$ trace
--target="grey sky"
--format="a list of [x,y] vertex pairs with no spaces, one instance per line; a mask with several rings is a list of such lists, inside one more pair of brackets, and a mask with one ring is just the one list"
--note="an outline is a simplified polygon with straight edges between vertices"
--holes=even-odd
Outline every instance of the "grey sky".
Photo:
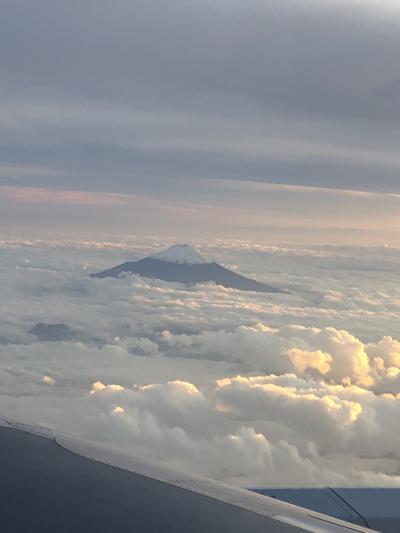
[[397,65],[400,52],[400,7],[396,1],[352,0],[213,0],[126,0],[106,1],[2,0],[0,24],[0,186],[39,187],[138,194],[151,198],[199,201],[193,195],[202,180],[237,180],[379,192],[400,192],[400,157],[398,150],[400,120],[400,73]]

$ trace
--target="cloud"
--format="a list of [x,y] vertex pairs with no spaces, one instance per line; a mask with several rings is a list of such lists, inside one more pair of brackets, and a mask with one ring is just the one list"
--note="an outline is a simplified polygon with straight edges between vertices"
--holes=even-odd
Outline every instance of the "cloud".
[[268,420],[282,426],[289,432],[295,431],[297,437],[301,434],[305,444],[308,440],[314,443],[322,453],[342,450],[360,457],[366,454],[371,457],[381,458],[393,454],[397,455],[395,449],[398,444],[396,434],[398,430],[395,414],[400,407],[398,395],[385,394],[379,395],[360,387],[328,384],[320,381],[304,380],[292,374],[279,376],[236,377],[217,381],[219,401],[242,416],[248,413],[263,426]]
[[386,366],[400,368],[400,342],[396,340],[389,336],[386,336],[377,343],[375,344],[370,344],[368,348],[368,352],[371,357],[380,357],[383,361]]
[[395,466],[398,455],[398,429],[392,418],[399,409],[398,399],[385,395],[379,396],[362,388],[337,386],[299,378],[291,374],[279,376],[264,376],[221,378],[215,385],[214,392],[205,385],[204,394],[190,382],[171,382],[135,385],[131,388],[103,386],[87,405],[81,422],[88,438],[105,441],[184,469],[243,484],[280,485],[317,485],[323,483],[351,485],[400,485]]
[[124,408],[120,407],[121,406],[116,406],[112,411],[112,413],[117,415],[124,414],[125,412]]
[[318,350],[313,352],[294,348],[288,351],[288,357],[293,365],[300,373],[304,373],[305,371],[314,369],[323,375],[327,374],[331,369],[332,356],[325,352]]
[[[286,427],[304,439],[312,442],[325,451],[330,451],[330,444],[334,438],[336,450],[340,448],[340,440],[346,438],[346,434],[362,413],[362,407],[359,403],[340,398],[337,394],[329,394],[329,388],[324,394],[324,386],[316,386],[314,391],[309,381],[305,383],[305,390],[301,390],[301,381],[293,387],[279,384],[279,378],[274,382],[276,376],[265,376],[267,377],[245,378],[240,377],[218,381],[218,398],[227,407],[234,408],[238,415],[252,416],[254,420],[270,421]],[[293,380],[297,379],[295,375],[288,375]],[[317,419],[319,424],[314,424]]]
[[243,366],[253,370],[261,369],[267,372],[284,372],[295,370],[310,376],[316,370],[326,378],[339,382],[349,379],[354,383],[370,387],[374,381],[365,345],[347,331],[330,327],[322,329],[292,325],[274,329],[261,323],[254,326],[240,326],[233,331],[205,331],[197,335],[173,335],[164,331],[163,338],[168,344],[186,350],[187,354],[215,357],[221,356],[241,362]]
[[101,391],[118,392],[123,391],[124,387],[121,386],[116,384],[105,385],[101,382],[99,381],[92,384],[91,393],[92,394],[94,394]]
[[51,377],[47,375],[43,375],[41,380],[44,384],[49,385],[53,385],[55,384],[55,380]]

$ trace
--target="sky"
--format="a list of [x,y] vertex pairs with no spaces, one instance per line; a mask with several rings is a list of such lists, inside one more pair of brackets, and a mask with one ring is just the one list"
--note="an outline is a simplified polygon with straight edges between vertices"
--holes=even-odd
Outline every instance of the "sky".
[[204,238],[239,238],[257,241],[291,241],[380,244],[399,244],[400,158],[398,151],[400,116],[398,58],[400,50],[400,6],[397,1],[353,0],[250,0],[244,3],[236,0],[135,0],[54,2],[50,0],[3,0],[0,27],[0,61],[2,82],[0,89],[0,224],[7,235],[30,236],[50,231],[116,235],[138,234]]

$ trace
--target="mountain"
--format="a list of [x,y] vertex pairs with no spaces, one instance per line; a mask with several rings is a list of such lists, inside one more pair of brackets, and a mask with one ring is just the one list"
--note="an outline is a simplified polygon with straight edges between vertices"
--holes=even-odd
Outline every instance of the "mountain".
[[54,342],[65,341],[77,341],[77,334],[70,328],[64,324],[52,324],[38,323],[28,332],[33,335],[40,341]]
[[189,285],[199,283],[213,282],[219,285],[244,291],[267,292],[284,292],[279,289],[264,284],[236,273],[214,262],[208,262],[196,251],[188,245],[175,245],[159,253],[134,262],[130,261],[98,273],[91,274],[91,278],[118,277],[123,274],[128,273],[137,274],[149,278],[153,278],[171,282],[179,282]]

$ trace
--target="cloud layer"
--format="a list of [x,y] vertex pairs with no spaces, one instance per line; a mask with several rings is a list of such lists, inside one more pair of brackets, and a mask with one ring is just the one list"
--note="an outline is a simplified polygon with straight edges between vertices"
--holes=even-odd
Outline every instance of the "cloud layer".
[[[0,193],[2,225],[8,229],[56,226],[106,231],[105,218],[120,231],[127,226],[154,233],[160,228],[176,229],[176,219],[185,220],[180,231],[212,234],[217,226],[223,236],[249,238],[272,227],[287,239],[287,230],[320,239],[318,228],[323,228],[325,237],[350,241],[399,242],[399,198],[389,193],[400,193],[397,132],[400,120],[398,58],[400,51],[400,13],[396,1],[314,0],[248,0],[245,5],[237,1],[151,0],[114,0],[112,8],[107,0],[73,2],[61,7],[48,0],[23,1],[4,0],[0,25],[0,59],[2,66],[2,84],[0,90],[1,138]],[[284,186],[277,190],[265,189],[252,194],[243,190],[262,183]],[[358,200],[347,191],[378,193]],[[108,218],[98,206],[107,205]],[[115,197],[118,192],[135,198]]]
[[[378,249],[365,248],[252,246],[237,242],[200,244],[202,253],[246,274],[290,289],[290,295],[242,293],[210,285],[189,288],[135,277],[105,280],[89,279],[88,273],[128,258],[141,257],[169,243],[152,240],[119,242],[25,242],[14,240],[1,243],[1,290],[0,397],[2,414],[49,425],[72,434],[107,442],[187,470],[246,486],[384,485],[400,487],[397,465],[399,457],[400,363],[400,342],[395,339],[400,312],[398,286],[397,249]],[[43,342],[27,332],[38,322],[66,324],[78,333],[76,342]]]

